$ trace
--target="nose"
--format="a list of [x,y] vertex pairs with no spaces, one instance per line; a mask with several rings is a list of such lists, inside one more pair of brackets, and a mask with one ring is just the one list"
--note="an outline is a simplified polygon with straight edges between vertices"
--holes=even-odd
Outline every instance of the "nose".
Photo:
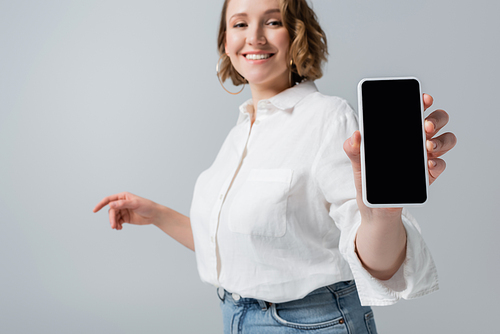
[[247,43],[250,45],[263,45],[267,43],[263,27],[261,25],[257,25],[252,28],[253,29],[248,29]]

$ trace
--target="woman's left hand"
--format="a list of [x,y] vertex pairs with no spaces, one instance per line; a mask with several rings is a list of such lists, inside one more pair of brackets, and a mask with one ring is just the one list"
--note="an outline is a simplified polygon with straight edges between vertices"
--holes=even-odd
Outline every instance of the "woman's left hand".
[[[426,142],[428,163],[429,179],[429,183],[432,184],[446,168],[446,163],[440,157],[453,148],[456,144],[457,140],[454,134],[450,132],[445,133],[439,136],[435,136],[448,122],[449,118],[448,114],[443,110],[438,109],[431,113],[425,120],[424,125],[427,139]],[[360,155],[361,135],[359,131],[355,131],[353,135],[344,142],[344,149],[351,161],[353,169],[358,200],[358,204],[362,212],[367,209],[362,200],[361,171],[361,162]],[[433,104],[433,97],[427,94],[423,94],[424,110],[428,109]],[[397,209],[385,209],[394,213]]]

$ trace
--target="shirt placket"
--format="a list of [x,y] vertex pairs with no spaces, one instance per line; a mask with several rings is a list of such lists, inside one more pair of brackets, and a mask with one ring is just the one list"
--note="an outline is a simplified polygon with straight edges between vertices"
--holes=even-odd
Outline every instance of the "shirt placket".
[[213,257],[213,263],[212,267],[214,271],[214,276],[219,283],[219,264],[220,258],[218,254],[218,242],[217,235],[220,219],[220,215],[224,201],[233,181],[241,167],[242,161],[245,157],[245,151],[249,142],[251,134],[250,122],[248,122],[246,130],[246,137],[240,145],[238,163],[226,179],[223,184],[220,190],[214,207],[211,214],[210,222],[210,240]]
[[240,169],[246,154],[250,142],[252,137],[252,132],[256,131],[255,126],[258,126],[262,120],[266,118],[271,107],[271,104],[266,99],[258,103],[257,115],[253,126],[251,126],[249,121],[246,126],[246,138],[240,145],[240,153],[237,165],[233,170],[233,171],[227,178],[223,184],[220,191],[211,216],[210,233],[210,240],[212,247],[213,257],[214,261],[213,266],[215,273],[216,281],[219,282],[220,270],[220,258],[218,252],[218,243],[217,234],[220,223],[220,215],[226,196]]

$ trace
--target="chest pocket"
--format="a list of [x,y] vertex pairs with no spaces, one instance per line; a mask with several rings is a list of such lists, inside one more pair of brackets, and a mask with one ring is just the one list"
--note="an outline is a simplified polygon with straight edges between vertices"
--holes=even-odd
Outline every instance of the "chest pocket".
[[282,237],[286,232],[286,216],[287,202],[293,171],[290,169],[252,169],[247,179],[234,198],[229,213],[229,229],[233,232],[252,235],[271,237]]

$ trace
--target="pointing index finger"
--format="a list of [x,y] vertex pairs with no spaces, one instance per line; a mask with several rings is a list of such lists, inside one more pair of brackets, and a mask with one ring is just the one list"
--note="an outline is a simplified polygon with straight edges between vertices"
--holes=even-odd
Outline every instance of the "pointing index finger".
[[122,194],[116,194],[114,195],[108,196],[106,197],[97,204],[93,210],[94,213],[98,212],[100,210],[105,206],[109,204],[109,203],[123,198]]

